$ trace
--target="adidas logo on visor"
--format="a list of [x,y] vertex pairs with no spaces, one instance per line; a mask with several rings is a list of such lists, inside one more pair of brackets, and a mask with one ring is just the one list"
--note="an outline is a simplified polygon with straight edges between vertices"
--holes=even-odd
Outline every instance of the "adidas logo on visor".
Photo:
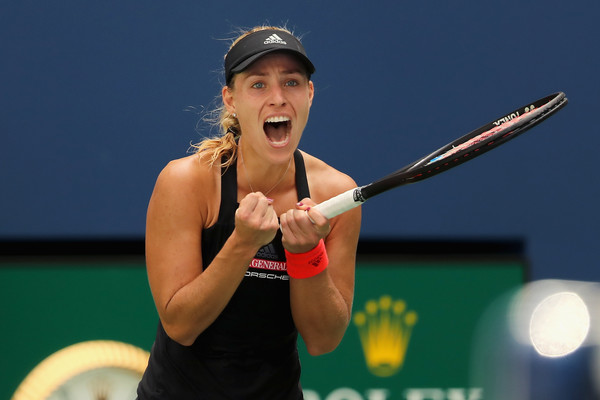
[[264,44],[272,44],[276,43],[277,44],[281,44],[286,45],[287,43],[276,34],[271,34],[264,42]]

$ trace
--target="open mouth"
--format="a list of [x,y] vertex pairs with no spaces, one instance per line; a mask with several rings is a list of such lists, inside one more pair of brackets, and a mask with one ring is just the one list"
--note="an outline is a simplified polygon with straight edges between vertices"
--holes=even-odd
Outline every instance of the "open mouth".
[[276,147],[281,147],[286,145],[289,141],[290,134],[291,130],[291,121],[289,117],[283,116],[277,116],[268,118],[263,125],[264,132],[267,138],[271,144]]

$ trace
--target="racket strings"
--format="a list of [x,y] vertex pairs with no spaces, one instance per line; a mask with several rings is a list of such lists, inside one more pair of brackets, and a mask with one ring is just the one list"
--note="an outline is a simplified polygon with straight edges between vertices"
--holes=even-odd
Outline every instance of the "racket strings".
[[[568,101],[563,92],[559,92],[536,101],[525,107],[518,109],[502,118],[480,128],[465,136],[406,166],[371,183],[360,188],[361,197],[363,201],[393,188],[419,181],[438,174],[490,150],[508,141],[533,127],[566,105]],[[485,132],[477,133],[486,128]]]
[[[444,153],[430,160],[426,165],[429,165],[435,162],[449,157],[462,151],[472,147],[500,133],[512,128],[527,117],[531,111],[530,111],[511,119],[464,142],[453,147]],[[513,132],[509,131],[501,137],[506,137]],[[488,144],[493,144],[493,142],[489,142]]]

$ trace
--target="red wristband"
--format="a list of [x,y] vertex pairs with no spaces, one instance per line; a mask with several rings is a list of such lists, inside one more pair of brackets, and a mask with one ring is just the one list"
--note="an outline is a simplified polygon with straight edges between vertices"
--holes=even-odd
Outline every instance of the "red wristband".
[[302,279],[314,276],[325,270],[328,264],[328,258],[323,239],[321,239],[316,247],[309,251],[304,253],[292,253],[286,250],[285,251],[287,263],[287,272],[290,277],[297,279]]

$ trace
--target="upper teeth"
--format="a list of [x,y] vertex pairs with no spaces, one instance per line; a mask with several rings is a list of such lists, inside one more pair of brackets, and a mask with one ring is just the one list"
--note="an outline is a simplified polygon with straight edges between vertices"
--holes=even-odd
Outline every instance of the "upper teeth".
[[265,122],[270,123],[285,122],[290,120],[290,118],[285,116],[274,116],[276,117],[271,117],[266,120]]

